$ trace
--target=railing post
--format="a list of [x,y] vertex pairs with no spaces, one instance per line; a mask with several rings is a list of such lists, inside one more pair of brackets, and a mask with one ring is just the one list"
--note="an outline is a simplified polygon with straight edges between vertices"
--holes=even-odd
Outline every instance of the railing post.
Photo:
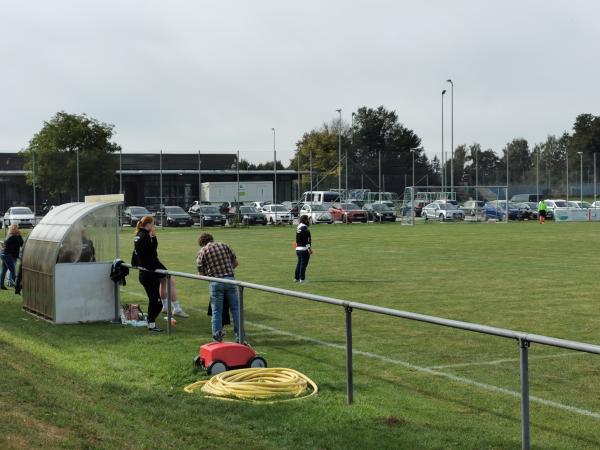
[[172,332],[172,304],[171,281],[171,275],[167,273],[166,278],[167,303],[167,334],[170,336]]
[[528,369],[528,349],[530,342],[524,339],[519,339],[520,355],[520,369],[521,391],[521,404],[522,426],[522,450],[530,450],[530,434],[529,411],[529,392]]
[[244,287],[238,285],[239,299],[239,322],[238,339],[238,343],[243,344],[245,341],[244,313]]
[[346,349],[347,393],[347,403],[352,405],[353,401],[353,373],[352,350],[352,308],[348,306],[345,306],[346,332]]

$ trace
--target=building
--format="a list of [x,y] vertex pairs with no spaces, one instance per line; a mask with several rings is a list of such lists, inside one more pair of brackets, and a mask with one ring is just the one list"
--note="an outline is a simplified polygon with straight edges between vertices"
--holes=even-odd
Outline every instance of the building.
[[[236,182],[237,178],[236,154],[202,154],[184,153],[174,154],[142,153],[125,153],[113,155],[120,163],[121,170],[116,169],[113,193],[119,192],[121,183],[125,199],[125,204],[157,207],[160,203],[162,185],[163,204],[186,206],[198,199],[199,182],[224,181]],[[32,207],[34,202],[32,187],[26,184],[26,172],[24,168],[24,158],[17,153],[0,153],[0,210],[5,211],[8,207],[26,205]],[[297,194],[297,182],[298,172],[294,170],[277,170],[277,202],[296,199]],[[239,170],[239,182],[256,181],[274,181],[274,172],[269,170]],[[42,190],[36,189],[36,205],[39,212],[43,202],[56,203],[63,203],[76,200],[76,193],[68,193],[55,200]]]

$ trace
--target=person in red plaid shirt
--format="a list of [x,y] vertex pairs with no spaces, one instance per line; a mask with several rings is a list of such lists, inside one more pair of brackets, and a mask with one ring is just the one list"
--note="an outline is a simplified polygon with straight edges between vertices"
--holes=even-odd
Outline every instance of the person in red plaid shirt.
[[[198,253],[196,261],[199,274],[216,278],[230,279],[234,279],[234,270],[239,264],[235,254],[231,248],[226,244],[214,241],[213,236],[207,233],[203,233],[198,239],[198,243],[201,248]],[[210,281],[209,284],[209,293],[212,312],[211,326],[213,341],[222,342],[224,335],[222,321],[224,300],[227,299],[233,317],[234,327],[234,331],[238,339],[239,325],[239,296],[237,286],[230,284]]]

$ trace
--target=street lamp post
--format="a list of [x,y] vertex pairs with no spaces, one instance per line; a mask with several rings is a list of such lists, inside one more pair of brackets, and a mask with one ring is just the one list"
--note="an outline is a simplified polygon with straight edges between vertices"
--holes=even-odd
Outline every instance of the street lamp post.
[[32,175],[33,195],[33,204],[34,222],[34,226],[36,223],[36,219],[35,221],[36,215],[36,192],[35,171],[35,153],[32,149],[31,151],[32,155]]
[[569,199],[569,156],[568,151],[567,149],[566,156],[566,200],[568,203]]
[[160,200],[159,209],[161,221],[161,226],[164,226],[164,219],[163,198],[163,190],[162,157],[162,149],[160,150],[159,161],[159,178]]
[[200,226],[202,229],[203,225],[202,203],[202,188],[201,167],[201,152],[199,149],[198,154],[198,186],[199,192],[198,199],[199,207],[198,209]]
[[506,152],[506,206],[506,221],[508,224],[509,216],[509,148],[507,145]]
[[[275,208],[275,224],[277,224],[277,215],[276,206],[275,206],[277,202],[277,169],[276,164],[277,160],[276,155],[276,132],[275,128],[272,128],[273,134],[273,146],[274,158],[273,162],[274,164],[274,192],[273,197],[272,208]],[[239,166],[239,161],[238,164]]]
[[79,168],[79,150],[80,149],[76,148],[76,173],[77,193],[77,202],[79,202],[80,196],[80,187]]
[[594,168],[593,166],[594,189],[594,205],[596,206],[596,165],[596,152],[594,152],[593,155],[593,162]]
[[335,110],[339,113],[338,132],[338,189],[339,199],[342,203],[341,186],[342,163],[341,158],[341,136],[342,114],[342,109]]
[[309,163],[310,181],[310,190],[312,193],[313,187],[313,182],[312,163],[312,148],[309,152]]
[[536,197],[538,202],[540,201],[539,190],[539,160],[540,148],[538,148],[536,154],[536,160],[537,158],[536,165]]
[[[346,148],[345,155],[345,185],[346,197],[348,194],[348,175],[349,163],[347,154],[347,150]],[[353,140],[354,130],[354,122],[355,112],[352,112],[351,117],[351,141],[350,143],[351,149],[353,152],[354,146]]]
[[415,214],[414,196],[415,180],[415,149],[411,149],[412,157],[412,183],[411,194],[412,200],[411,207],[412,205],[411,212],[411,221],[414,226]]
[[123,193],[122,182],[122,149],[123,148],[119,147],[119,192],[120,194]]
[[579,152],[576,153],[580,156],[580,199],[582,209],[583,207],[583,152]]
[[452,79],[445,80],[451,84],[451,168],[450,166],[451,172],[451,193],[455,192],[454,191],[454,181],[453,164],[454,154],[453,135],[454,131],[453,120],[453,89],[454,85]]
[[475,153],[475,179],[476,177],[475,182],[476,201],[478,201],[478,190],[479,186],[478,179],[478,154],[479,150],[476,146]]
[[442,192],[446,191],[445,190],[446,176],[446,170],[444,156],[444,96],[447,90],[443,89],[441,95],[441,101],[442,99],[441,108],[441,154],[442,182]]

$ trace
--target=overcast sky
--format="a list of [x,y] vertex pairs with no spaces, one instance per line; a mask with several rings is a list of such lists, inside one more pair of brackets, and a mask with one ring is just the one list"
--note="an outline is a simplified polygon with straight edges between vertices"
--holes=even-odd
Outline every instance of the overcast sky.
[[[344,121],[361,105],[397,110],[401,122],[420,136],[429,157],[440,153],[441,144],[441,91],[454,79],[454,144],[478,142],[499,152],[511,138],[525,137],[531,144],[570,129],[577,113],[600,113],[600,25],[600,2],[588,0],[550,1],[434,1],[220,0],[210,1],[44,0],[33,1],[0,0],[0,151],[19,151],[55,112],[84,113],[115,126],[115,140],[127,152],[233,152],[239,150],[244,158],[254,162],[272,159],[273,127],[279,156],[286,164],[303,133],[337,117],[336,108],[342,108]],[[446,94],[447,146],[450,138],[450,95]]]

